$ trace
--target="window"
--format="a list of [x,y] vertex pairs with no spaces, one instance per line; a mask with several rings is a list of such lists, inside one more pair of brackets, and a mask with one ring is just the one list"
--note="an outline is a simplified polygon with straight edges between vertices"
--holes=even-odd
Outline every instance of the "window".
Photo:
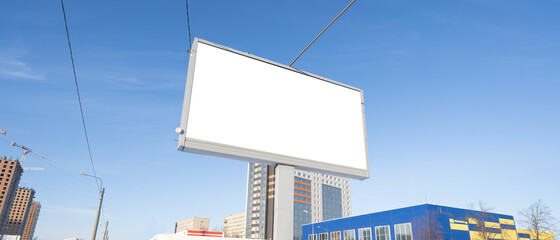
[[375,227],[376,240],[391,240],[390,233],[390,228],[387,224],[386,226],[381,226]]
[[317,240],[317,234],[309,234],[308,236],[308,240]]
[[322,206],[323,220],[327,220],[331,219],[340,218],[343,216],[342,201],[342,193],[341,189],[323,184],[322,187]]
[[320,233],[319,236],[319,240],[328,240],[328,233]]
[[359,240],[372,240],[371,233],[371,228],[361,228],[359,229],[358,230],[358,234]]
[[344,240],[356,240],[355,237],[355,230],[351,229],[353,230],[345,230],[344,233]]
[[394,225],[396,240],[412,240],[412,234],[411,227],[411,223],[405,223],[401,224],[398,224]]
[[341,232],[339,231],[335,232],[331,232],[331,240],[341,240]]

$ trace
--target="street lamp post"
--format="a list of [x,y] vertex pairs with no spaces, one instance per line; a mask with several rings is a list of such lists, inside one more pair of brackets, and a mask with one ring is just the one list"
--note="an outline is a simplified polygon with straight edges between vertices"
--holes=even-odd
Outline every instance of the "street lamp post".
[[102,204],[104,193],[103,183],[101,179],[99,177],[86,174],[87,173],[79,172],[80,175],[92,177],[97,179],[101,182],[101,186],[99,202],[94,226],[91,240],[95,240],[96,239],[96,235],[99,222],[99,218]]
[[[317,240],[316,236],[314,234],[314,224],[313,217],[310,211],[305,210],[301,210],[305,213],[309,214],[311,220],[312,226],[312,232],[313,240]],[[303,240],[303,235],[302,238]]]

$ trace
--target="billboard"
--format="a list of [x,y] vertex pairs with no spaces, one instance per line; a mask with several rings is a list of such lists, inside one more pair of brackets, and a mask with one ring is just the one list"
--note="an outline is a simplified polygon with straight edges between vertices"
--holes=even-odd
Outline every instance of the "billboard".
[[177,150],[253,162],[290,165],[300,169],[323,172],[358,179],[364,179],[369,177],[363,94],[362,90],[277,63],[200,39],[195,38],[192,48],[189,63],[186,88]]

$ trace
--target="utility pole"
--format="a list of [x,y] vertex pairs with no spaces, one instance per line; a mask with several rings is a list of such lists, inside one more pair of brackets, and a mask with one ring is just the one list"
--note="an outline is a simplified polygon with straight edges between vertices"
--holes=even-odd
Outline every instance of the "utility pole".
[[106,223],[104,235],[102,240],[106,240],[107,239],[107,235],[108,221],[106,221]]
[[80,175],[92,177],[98,179],[101,183],[101,187],[100,194],[99,203],[96,216],[95,223],[93,230],[92,236],[91,240],[95,240],[96,239],[96,235],[99,222],[99,218],[101,210],[103,199],[104,193],[104,189],[102,180],[99,177],[86,174],[82,172],[79,172]]
[[92,235],[92,240],[94,240],[96,239],[96,235],[99,222],[99,218],[102,204],[104,192],[104,188],[101,188],[100,194],[99,205],[97,211],[95,223]]

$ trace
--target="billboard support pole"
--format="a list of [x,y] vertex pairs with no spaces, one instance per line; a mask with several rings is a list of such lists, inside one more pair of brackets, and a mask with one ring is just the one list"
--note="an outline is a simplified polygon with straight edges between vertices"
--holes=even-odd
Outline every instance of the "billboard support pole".
[[292,166],[278,164],[275,169],[275,187],[274,210],[274,216],[273,239],[276,240],[280,240],[293,239],[294,203],[294,176],[295,168]]

